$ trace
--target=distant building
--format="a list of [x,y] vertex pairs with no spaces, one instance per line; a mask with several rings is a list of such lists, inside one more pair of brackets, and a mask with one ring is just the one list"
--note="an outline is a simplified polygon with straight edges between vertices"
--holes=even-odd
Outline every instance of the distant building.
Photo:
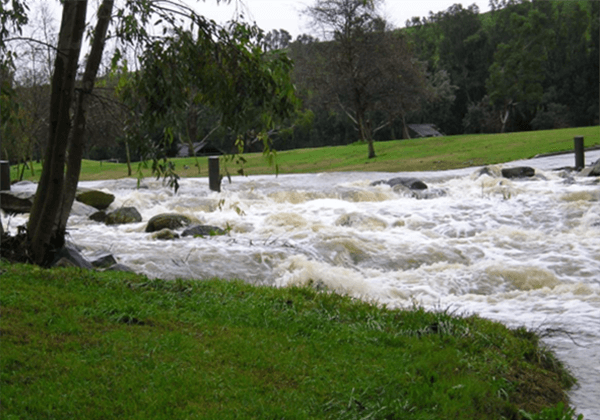
[[[207,140],[203,142],[198,142],[191,144],[193,145],[195,156],[206,156],[221,155],[224,153],[222,151],[208,143]],[[190,150],[189,143],[181,143],[178,148],[177,157],[190,157],[194,155]]]
[[433,137],[442,137],[444,136],[434,124],[407,124],[410,131],[409,135],[410,134],[412,138]]

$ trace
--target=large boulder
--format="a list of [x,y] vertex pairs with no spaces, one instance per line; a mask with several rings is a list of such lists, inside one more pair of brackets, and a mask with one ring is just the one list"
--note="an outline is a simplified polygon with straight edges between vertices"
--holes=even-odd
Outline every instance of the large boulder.
[[189,217],[180,214],[168,213],[160,214],[151,218],[148,223],[145,231],[149,233],[159,231],[165,229],[173,229],[171,230],[182,228],[190,225],[192,221]]
[[535,169],[530,167],[514,167],[510,168],[503,168],[501,171],[503,177],[508,178],[524,178],[533,177],[535,174]]
[[111,194],[96,190],[90,190],[81,192],[76,195],[76,200],[94,208],[98,210],[103,210],[107,209],[114,200],[115,196]]
[[422,199],[431,199],[445,196],[447,191],[435,188],[431,189],[430,188],[424,189],[412,189],[400,183],[396,183],[392,188],[395,193],[405,197],[411,198]]
[[399,177],[397,178],[393,178],[389,180],[384,180],[376,181],[371,184],[373,186],[382,184],[386,184],[392,187],[398,185],[402,185],[412,190],[423,190],[429,187],[422,181],[416,178],[408,177]]
[[132,207],[122,207],[106,215],[105,224],[110,225],[122,224],[137,223],[142,221],[142,217],[136,208]]
[[345,227],[352,227],[359,230],[384,230],[388,227],[387,223],[383,220],[377,217],[366,214],[354,212],[350,212],[352,213],[345,214],[341,216],[335,221],[335,225]]
[[87,269],[92,269],[94,268],[92,264],[80,254],[78,250],[70,246],[65,246],[56,254],[52,266],[61,267],[75,267]]
[[16,192],[2,191],[0,194],[0,208],[7,213],[11,214],[30,213],[32,205],[35,194],[27,192]]
[[183,231],[182,235],[183,237],[190,236],[198,237],[211,236],[217,236],[226,234],[226,231],[220,228],[215,226],[203,225],[195,225]]

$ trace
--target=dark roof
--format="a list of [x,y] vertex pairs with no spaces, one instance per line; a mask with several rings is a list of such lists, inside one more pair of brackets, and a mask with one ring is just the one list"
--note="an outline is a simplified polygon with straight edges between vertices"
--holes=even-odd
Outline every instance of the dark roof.
[[408,124],[409,129],[416,133],[418,137],[439,137],[443,136],[443,135],[434,124]]
[[[203,142],[197,142],[193,143],[194,151],[196,156],[217,155],[223,154],[223,152],[218,149],[205,141]],[[178,148],[177,157],[187,157],[192,156],[188,143],[181,143]]]

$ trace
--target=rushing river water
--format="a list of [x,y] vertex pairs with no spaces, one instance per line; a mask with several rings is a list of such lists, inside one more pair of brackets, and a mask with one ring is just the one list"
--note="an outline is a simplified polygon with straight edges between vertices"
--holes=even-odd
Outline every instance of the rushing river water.
[[[571,394],[573,405],[588,419],[600,419],[600,186],[597,178],[574,178],[569,172],[551,170],[573,164],[573,155],[568,155],[506,164],[511,167],[526,164],[537,169],[535,177],[524,180],[509,180],[492,174],[479,176],[476,168],[438,172],[406,173],[332,173],[234,178],[231,184],[224,182],[221,194],[209,191],[207,179],[183,179],[176,195],[159,181],[145,180],[142,189],[136,189],[136,180],[84,182],[80,186],[101,189],[117,196],[110,209],[134,205],[142,215],[145,222],[111,227],[88,220],[91,209],[77,204],[69,221],[69,238],[89,256],[107,251],[139,273],[162,278],[238,278],[254,283],[280,286],[309,284],[394,307],[409,307],[416,303],[428,308],[446,309],[465,314],[473,313],[514,326],[523,325],[529,328],[563,330],[571,334],[558,334],[544,339],[579,378],[579,385]],[[228,229],[229,235],[161,241],[144,232],[147,220],[159,213],[182,213],[201,223]],[[408,190],[383,184],[372,186],[372,182],[403,176],[416,177],[429,184],[424,197],[416,197]],[[11,229],[27,220],[24,215],[9,219]],[[586,153],[588,163],[600,157],[600,151]]]

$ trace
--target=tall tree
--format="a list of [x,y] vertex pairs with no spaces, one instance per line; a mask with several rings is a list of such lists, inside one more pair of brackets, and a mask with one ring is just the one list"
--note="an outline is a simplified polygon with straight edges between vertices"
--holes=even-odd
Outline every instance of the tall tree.
[[[321,28],[327,38],[333,41],[325,46],[332,48],[329,52],[330,62],[333,68],[329,70],[328,86],[339,86],[334,93],[339,105],[353,120],[356,124],[360,140],[368,142],[368,158],[376,157],[369,121],[367,119],[366,85],[373,76],[365,56],[366,50],[364,43],[366,34],[371,28],[372,22],[377,18],[376,7],[382,0],[317,0],[314,6],[308,7],[307,12],[315,26]],[[341,96],[348,92],[346,99]],[[349,107],[353,114],[349,113]]]
[[328,41],[319,44],[316,49],[318,56],[314,58],[319,64],[321,77],[318,81],[322,99],[342,110],[354,122],[360,140],[368,143],[368,158],[375,158],[373,132],[382,126],[374,119],[375,111],[383,112],[386,116],[384,125],[388,125],[395,118],[404,116],[414,104],[420,103],[415,98],[424,86],[424,70],[415,60],[403,37],[388,30],[386,22],[377,14],[377,7],[382,1],[350,0],[317,0],[314,6],[308,8],[307,12],[316,27],[321,28]]
[[501,124],[501,132],[504,132],[512,111],[518,105],[524,108],[535,108],[542,100],[544,75],[543,68],[547,60],[553,37],[552,29],[550,28],[547,15],[535,7],[529,7],[527,14],[521,14],[508,7],[504,13],[508,12],[510,39],[497,45],[486,86],[492,103],[498,107]]

